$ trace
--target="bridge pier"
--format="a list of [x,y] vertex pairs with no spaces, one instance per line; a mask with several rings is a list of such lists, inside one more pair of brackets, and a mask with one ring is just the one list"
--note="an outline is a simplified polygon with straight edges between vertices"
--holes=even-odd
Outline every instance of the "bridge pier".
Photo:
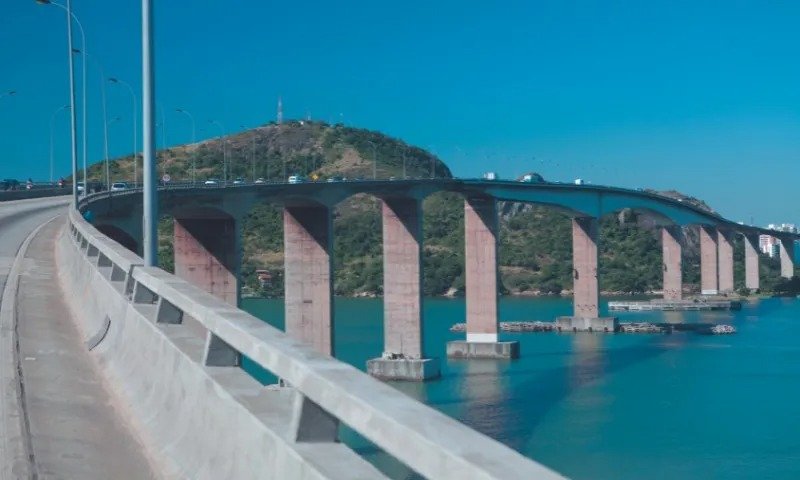
[[734,292],[734,266],[732,233],[724,230],[718,230],[717,234],[718,242],[718,276],[719,274],[718,285],[719,293],[726,294]]
[[718,286],[717,259],[717,231],[712,227],[701,225],[698,227],[700,242],[701,283],[701,293],[705,295],[715,295],[719,293]]
[[794,251],[794,241],[792,238],[778,237],[779,243],[780,260],[781,268],[781,277],[791,279],[794,275],[795,258]]
[[682,228],[679,226],[668,226],[662,228],[663,286],[663,296],[665,300],[680,300],[682,297],[682,249],[680,241],[682,237]]
[[369,360],[367,364],[367,372],[379,378],[395,380],[424,380],[440,376],[439,359],[424,358],[423,345],[422,271],[422,214],[420,201],[412,198],[393,198],[382,200],[383,242],[384,338],[384,351],[382,357]]
[[455,341],[447,343],[447,356],[457,358],[517,358],[519,354],[519,342],[498,342],[498,296],[497,283],[498,275],[497,258],[498,224],[496,201],[490,197],[473,197],[465,199],[464,210],[465,238],[466,312],[466,341]]
[[572,218],[573,260],[573,316],[559,317],[556,321],[556,325],[559,331],[588,331],[611,332],[616,331],[618,325],[616,317],[599,317],[598,251],[597,244],[599,227],[597,218],[591,217]]
[[746,234],[744,236],[745,262],[745,287],[753,292],[760,288],[759,277],[759,254],[758,235]]
[[241,235],[236,220],[230,216],[204,217],[175,217],[174,222],[174,253],[175,275],[237,307],[239,299],[239,284],[241,241]]
[[333,312],[332,303],[333,291],[331,254],[333,250],[332,235],[332,220],[328,206],[284,206],[285,308],[285,327],[286,333],[296,339],[311,345],[319,352],[333,356]]

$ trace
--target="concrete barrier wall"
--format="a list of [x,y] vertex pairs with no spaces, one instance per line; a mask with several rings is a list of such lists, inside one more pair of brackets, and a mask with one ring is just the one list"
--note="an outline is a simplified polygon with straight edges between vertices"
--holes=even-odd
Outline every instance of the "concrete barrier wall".
[[[96,355],[123,412],[127,414],[156,465],[162,465],[167,477],[188,478],[266,478],[330,479],[384,478],[383,474],[335,439],[336,423],[343,422],[416,471],[429,478],[511,479],[562,478],[553,472],[510,449],[341,362],[318,353],[254,317],[159,269],[142,267],[142,260],[101,234],[71,210],[68,223],[57,244],[60,283],[92,351]],[[261,386],[236,365],[241,353],[284,380],[291,387]]]
[[72,193],[71,188],[66,187],[62,189],[34,189],[28,190],[24,189],[18,190],[0,191],[0,202],[18,200],[39,198],[70,195]]

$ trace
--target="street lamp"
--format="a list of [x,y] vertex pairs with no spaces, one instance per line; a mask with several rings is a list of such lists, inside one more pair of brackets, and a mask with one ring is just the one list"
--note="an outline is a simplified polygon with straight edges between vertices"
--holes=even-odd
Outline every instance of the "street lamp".
[[[73,53],[78,54],[82,54],[84,59],[89,58],[97,67],[100,73],[101,85],[101,99],[103,114],[104,159],[106,182],[106,191],[110,191],[110,172],[109,165],[108,142],[108,125],[106,95],[106,80],[102,66],[95,58],[84,51],[83,52],[79,49],[73,49]],[[86,168],[85,161],[84,162],[84,168]]]
[[[75,98],[74,79],[74,63],[72,53],[73,48],[72,35],[72,20],[73,18],[80,28],[82,40],[82,47],[85,51],[85,37],[83,28],[76,16],[72,13],[71,6],[71,0],[67,0],[66,6],[46,0],[36,0],[37,4],[48,5],[53,5],[65,10],[67,22],[67,39],[69,72],[70,94],[71,130],[72,154],[72,176],[73,198],[74,206],[77,207],[77,142]],[[84,57],[83,68],[84,72],[83,79],[83,143],[84,155],[83,159],[84,167],[83,175],[84,179],[84,196],[87,193],[86,172],[86,77],[85,73],[86,67],[86,63]]]
[[219,127],[221,134],[220,139],[222,144],[223,160],[223,185],[227,185],[227,179],[228,169],[226,149],[226,142],[224,137],[225,133],[225,129],[223,125],[219,121],[215,120],[210,120],[209,123],[213,124]]
[[132,99],[132,113],[133,135],[133,152],[134,174],[134,188],[138,183],[138,160],[137,156],[138,152],[137,118],[138,120],[137,109],[137,99],[132,87],[126,82],[114,77],[109,77],[109,82],[125,86],[128,90]]
[[176,112],[184,114],[190,119],[192,127],[192,142],[193,146],[192,157],[192,175],[191,173],[192,184],[194,185],[196,178],[196,148],[194,145],[196,141],[195,132],[195,122],[193,117],[190,113],[183,109],[177,108]]
[[54,168],[54,121],[57,114],[66,109],[70,109],[70,105],[64,105],[59,108],[51,114],[50,125],[50,183],[53,184]]

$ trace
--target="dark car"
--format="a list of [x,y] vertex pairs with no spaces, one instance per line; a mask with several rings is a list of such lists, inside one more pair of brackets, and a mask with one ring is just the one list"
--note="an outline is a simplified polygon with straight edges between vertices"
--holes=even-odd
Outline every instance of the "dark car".
[[4,191],[9,190],[18,190],[20,185],[20,181],[13,179],[4,179],[0,185],[0,186]]

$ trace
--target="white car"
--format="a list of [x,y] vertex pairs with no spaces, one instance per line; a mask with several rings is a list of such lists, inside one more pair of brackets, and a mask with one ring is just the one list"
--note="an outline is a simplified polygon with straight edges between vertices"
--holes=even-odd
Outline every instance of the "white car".
[[204,183],[204,185],[209,186],[213,186],[218,185],[218,180],[213,178],[209,178],[211,179],[207,179]]
[[267,181],[263,178],[259,178],[254,181],[254,184],[265,184],[266,182]]
[[233,181],[233,185],[243,185],[246,183],[245,181],[242,177],[238,177]]
[[129,189],[127,183],[123,182],[116,182],[111,185],[111,191],[121,191]]
[[305,178],[301,175],[293,175],[288,177],[288,183],[293,184],[301,183],[305,182]]
[[78,182],[76,186],[77,192],[81,193],[84,192],[84,182]]

